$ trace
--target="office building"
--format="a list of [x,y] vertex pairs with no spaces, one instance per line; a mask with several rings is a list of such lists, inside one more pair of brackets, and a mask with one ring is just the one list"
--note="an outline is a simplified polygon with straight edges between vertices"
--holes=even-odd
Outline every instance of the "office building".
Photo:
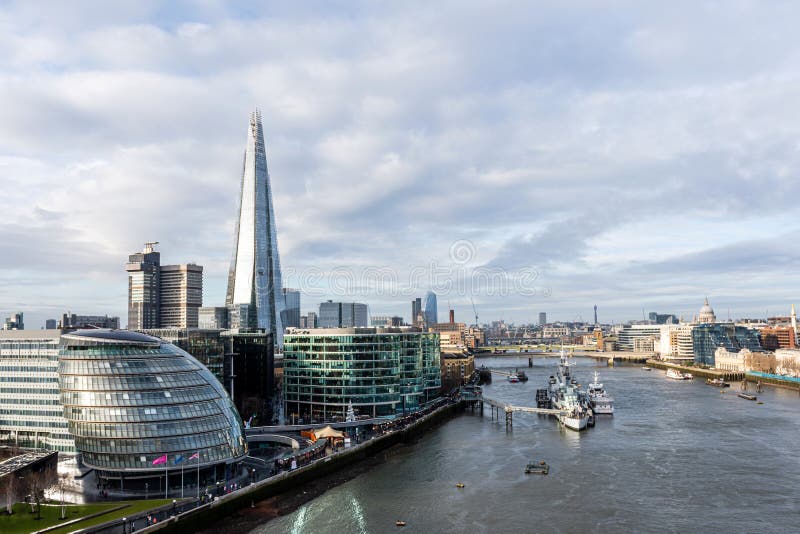
[[160,266],[160,318],[159,322],[160,328],[198,328],[198,312],[202,304],[203,267],[194,264]]
[[129,275],[128,302],[128,329],[133,330],[170,327],[183,328],[198,326],[198,311],[202,304],[202,266],[193,264],[171,265],[160,265],[160,252],[154,249],[157,242],[147,242],[142,252],[131,254],[125,268]]
[[695,325],[692,332],[694,358],[695,364],[714,366],[716,350],[721,347],[730,352],[736,352],[745,348],[753,352],[763,352],[757,330],[741,326],[737,326],[732,323],[708,323]]
[[58,323],[56,319],[47,319],[45,322],[45,329],[48,330],[52,330],[57,328]]
[[235,313],[231,314],[231,328],[254,328],[263,329],[273,334],[275,342],[281,347],[283,333],[282,314],[284,306],[282,288],[282,280],[270,180],[267,163],[260,111],[255,111],[250,117],[241,182],[241,196],[236,226],[233,256],[229,273],[225,306],[235,308]]
[[[228,309],[225,307],[201,307],[198,311],[198,328],[203,329],[228,329]],[[193,354],[190,350],[189,352]]]
[[5,318],[3,326],[3,330],[9,331],[14,330],[24,330],[24,319],[22,311]]
[[174,461],[179,456],[188,459],[198,452],[201,476],[220,465],[229,470],[242,461],[247,453],[240,417],[224,388],[208,369],[186,352],[157,338],[136,332],[97,329],[76,331],[61,336],[58,367],[63,413],[84,466],[95,469],[101,483],[120,488],[142,486],[145,480],[163,479],[183,468]]
[[300,419],[306,422],[344,421],[348,406],[352,405],[356,415],[392,416],[417,409],[438,398],[441,382],[440,353],[438,335],[434,333],[414,332],[399,328],[332,328],[311,330],[291,329],[287,331],[284,344],[284,412],[291,423]]
[[308,312],[307,315],[307,328],[317,328],[319,324],[317,312]]
[[120,329],[120,318],[115,316],[111,317],[107,315],[100,316],[98,315],[78,315],[70,313],[63,314],[58,324],[58,328],[69,330],[93,328]]
[[651,324],[656,324],[660,325],[665,324],[679,324],[679,318],[672,314],[660,314],[656,312],[651,312],[648,314],[648,318]]
[[160,308],[159,300],[160,276],[160,253],[154,250],[154,246],[157,242],[146,242],[142,252],[131,254],[125,268],[128,273],[128,329],[156,328],[160,326],[159,314]]
[[539,315],[539,326],[543,326],[547,324],[546,313],[547,312],[540,312]]
[[796,347],[796,341],[795,330],[790,326],[775,326],[771,327],[760,328],[759,333],[762,347],[766,350],[774,351],[778,349],[792,349]]
[[300,312],[301,296],[299,290],[287,288],[283,288],[284,304],[284,319],[283,324],[284,328],[295,327],[300,327]]
[[319,305],[318,328],[335,328],[368,327],[368,308],[366,304],[360,303],[354,303],[334,302],[330,300]]
[[60,331],[56,330],[0,331],[0,443],[22,447],[41,448],[75,454],[75,444],[64,416],[59,394],[58,362]]
[[428,291],[425,298],[424,319],[426,325],[438,323],[437,297],[435,293],[431,291]]

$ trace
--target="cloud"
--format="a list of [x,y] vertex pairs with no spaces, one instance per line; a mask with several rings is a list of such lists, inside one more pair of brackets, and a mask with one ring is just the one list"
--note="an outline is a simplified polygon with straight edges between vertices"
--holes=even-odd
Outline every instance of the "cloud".
[[[206,266],[206,304],[222,303],[230,251],[248,114],[256,105],[262,109],[282,257],[286,271],[387,266],[405,278],[422,266],[451,266],[450,244],[463,239],[474,243],[475,255],[466,268],[538,269],[536,297],[471,295],[482,308],[481,316],[533,321],[537,310],[570,319],[595,303],[617,312],[617,319],[639,315],[642,303],[687,310],[712,287],[743,312],[792,300],[792,258],[772,236],[795,236],[800,122],[800,49],[795,38],[796,5],[733,3],[723,11],[695,4],[653,6],[631,1],[608,5],[444,2],[434,11],[424,4],[314,3],[304,6],[129,2],[108,9],[92,1],[36,8],[25,2],[8,4],[0,15],[0,98],[4,103],[0,132],[1,214],[0,313],[24,305],[36,321],[57,304],[88,313],[125,313],[125,258],[148,240],[159,240],[166,262],[196,261]],[[406,296],[364,295],[374,312],[407,313]],[[468,294],[452,294],[453,303],[471,308]],[[305,311],[323,299],[315,295],[302,303]],[[82,279],[78,293],[61,281]]]

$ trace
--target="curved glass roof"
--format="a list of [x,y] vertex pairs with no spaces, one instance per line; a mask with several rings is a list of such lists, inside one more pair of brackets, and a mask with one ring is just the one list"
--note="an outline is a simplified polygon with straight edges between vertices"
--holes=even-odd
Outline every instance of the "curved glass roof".
[[65,338],[77,338],[84,339],[89,338],[101,342],[148,344],[160,345],[162,341],[160,339],[138,332],[123,330],[99,329],[82,329],[61,336]]

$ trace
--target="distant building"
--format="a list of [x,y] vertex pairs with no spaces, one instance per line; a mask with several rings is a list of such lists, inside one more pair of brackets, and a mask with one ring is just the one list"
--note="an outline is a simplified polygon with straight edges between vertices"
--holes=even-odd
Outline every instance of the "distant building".
[[376,327],[397,327],[402,326],[403,322],[403,318],[398,316],[380,315],[375,316],[371,316],[370,321],[371,326]]
[[147,242],[142,252],[131,254],[125,268],[129,275],[128,300],[128,329],[135,330],[172,327],[179,328],[196,328],[198,324],[198,311],[202,304],[202,289],[203,267],[195,264],[160,265],[160,253],[153,248],[158,242]]
[[3,326],[3,330],[24,330],[24,318],[22,312],[18,312],[5,319]]
[[767,350],[774,351],[778,349],[791,349],[796,347],[796,339],[795,330],[790,326],[775,326],[771,327],[760,328],[759,333],[762,347]]
[[161,266],[160,283],[160,328],[198,328],[198,312],[202,304],[203,267],[195,264]]
[[775,369],[776,374],[784,375],[794,377],[800,377],[800,350],[796,349],[777,349],[775,353],[776,362]]
[[679,318],[672,314],[659,314],[655,312],[650,312],[648,316],[649,320],[652,324],[656,324],[660,325],[665,324],[679,324]]
[[111,317],[107,315],[100,316],[88,315],[79,315],[68,313],[62,315],[58,328],[69,330],[92,328],[120,329],[120,318],[115,316]]
[[415,332],[400,328],[330,328],[314,330],[289,329],[284,338],[284,371],[283,382],[284,412],[291,423],[301,419],[306,422],[344,421],[350,405],[358,415],[379,416],[392,416],[419,409],[438,398],[441,385],[441,370],[438,337],[435,333]]
[[307,328],[317,328],[319,325],[318,314],[315,312],[311,312],[311,311],[307,313]]
[[354,303],[334,302],[330,300],[319,305],[319,313],[318,328],[335,328],[364,327],[368,327],[368,309],[366,304],[360,303]]
[[228,329],[228,308],[224,307],[201,307],[198,311],[198,328],[203,329]]
[[284,317],[283,324],[284,328],[295,327],[300,327],[300,315],[301,295],[299,290],[288,288],[283,288],[282,290],[284,298]]
[[158,328],[160,324],[160,291],[160,253],[154,250],[154,246],[157,242],[147,242],[142,252],[131,254],[125,268],[129,275],[128,296],[128,328],[132,330],[150,328]]
[[425,298],[424,319],[426,325],[437,323],[438,319],[437,298],[435,293],[431,291],[428,291]]
[[45,322],[45,329],[48,330],[56,329],[57,327],[57,320],[55,319],[47,319]]
[[475,368],[473,355],[459,352],[455,353],[442,352],[441,357],[441,386],[443,392],[447,392],[464,384],[474,372]]
[[540,312],[538,318],[539,316],[539,326],[543,326],[546,324],[547,324],[546,312]]
[[412,302],[412,308],[411,319],[410,323],[414,326],[422,327],[423,317],[422,298],[415,298]]
[[716,322],[716,317],[713,308],[709,304],[708,298],[705,298],[704,303],[699,313],[696,317],[695,323],[704,324],[702,323],[710,324]]
[[718,323],[714,324],[697,324],[692,331],[694,359],[696,364],[715,366],[715,351],[721,347],[733,352],[746,348],[753,352],[762,352],[758,331],[742,326],[737,326],[732,323]]

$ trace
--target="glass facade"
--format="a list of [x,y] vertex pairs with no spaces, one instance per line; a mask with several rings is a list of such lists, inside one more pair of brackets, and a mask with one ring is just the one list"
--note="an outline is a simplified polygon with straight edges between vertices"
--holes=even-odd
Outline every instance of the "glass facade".
[[29,331],[0,332],[0,443],[23,447],[39,447],[66,453],[75,453],[75,444],[64,415],[59,397],[58,364],[59,340],[60,332],[55,330]]
[[315,421],[344,420],[350,403],[358,415],[389,416],[415,410],[437,398],[441,387],[439,337],[436,333],[411,332],[398,329],[349,328],[339,329],[289,330],[284,339],[284,399],[286,416]]
[[695,326],[692,331],[692,338],[695,363],[704,365],[715,366],[715,350],[721,347],[730,352],[737,352],[745,347],[754,352],[759,352],[763,351],[758,333],[756,330],[741,326],[736,326],[732,323],[707,323]]
[[[226,306],[235,309],[236,313],[231,318],[231,328],[252,328],[265,329],[272,334],[280,346],[283,333],[282,314],[284,307],[281,272],[271,191],[260,111],[255,111],[250,117],[241,184],[240,206],[235,231],[235,240],[226,296]],[[248,307],[247,313],[242,313],[242,306]]]
[[225,390],[212,373],[192,356],[175,346],[145,334],[102,330],[84,330],[62,335],[59,355],[58,372],[64,416],[85,464],[102,471],[125,471],[164,472],[165,465],[152,465],[155,459],[167,454],[169,468],[176,469],[171,459],[181,455],[186,458],[199,451],[204,465],[240,460],[247,453],[241,420]]

